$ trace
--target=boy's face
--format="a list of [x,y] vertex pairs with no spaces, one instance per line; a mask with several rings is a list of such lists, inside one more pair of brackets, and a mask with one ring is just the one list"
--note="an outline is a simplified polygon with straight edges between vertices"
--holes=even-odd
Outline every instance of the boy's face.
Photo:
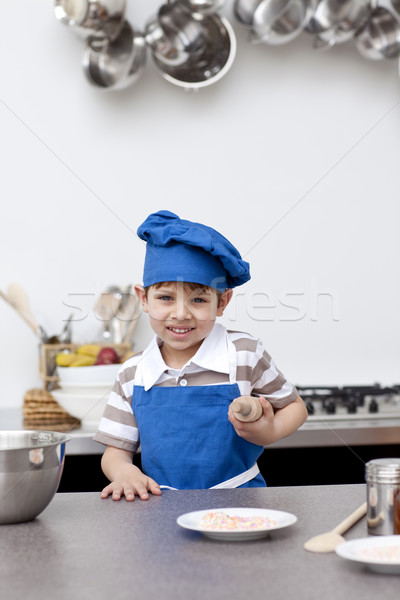
[[162,353],[170,366],[182,365],[196,353],[205,337],[209,334],[213,327],[217,316],[222,316],[223,312],[232,296],[232,290],[226,290],[219,299],[215,289],[209,288],[193,290],[181,283],[168,282],[164,283],[160,287],[150,286],[146,297],[144,289],[140,286],[135,287],[137,294],[141,300],[144,312],[149,314],[151,327],[154,331],[163,341]]

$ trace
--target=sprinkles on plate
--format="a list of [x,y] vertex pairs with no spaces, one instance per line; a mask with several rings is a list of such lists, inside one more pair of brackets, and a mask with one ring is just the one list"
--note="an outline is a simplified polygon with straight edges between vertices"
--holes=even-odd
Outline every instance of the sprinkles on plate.
[[223,511],[209,511],[202,517],[201,524],[206,530],[223,531],[229,531],[236,530],[244,531],[265,529],[276,526],[278,522],[267,517],[257,516],[247,516],[229,515]]
[[364,559],[368,559],[376,561],[382,561],[386,563],[400,563],[400,545],[389,545],[387,546],[378,546],[369,548],[365,548],[358,551],[357,555]]

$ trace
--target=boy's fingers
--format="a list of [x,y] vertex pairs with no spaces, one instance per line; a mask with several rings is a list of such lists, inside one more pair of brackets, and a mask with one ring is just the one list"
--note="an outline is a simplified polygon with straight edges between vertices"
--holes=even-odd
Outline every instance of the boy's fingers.
[[157,495],[161,495],[161,489],[160,487],[153,479],[149,478],[148,483],[148,488],[151,493]]
[[110,484],[104,488],[101,493],[101,498],[107,498],[113,492],[113,488],[111,484]]
[[140,484],[136,486],[136,492],[139,497],[143,500],[147,500],[149,497],[148,491],[147,490],[145,486]]
[[124,494],[127,501],[134,501],[135,496],[134,491],[132,488],[128,487],[124,489]]
[[269,412],[273,412],[272,406],[270,402],[263,396],[260,396],[259,398],[263,409],[263,412],[267,411]]
[[122,491],[121,488],[115,488],[112,493],[112,499],[115,500],[120,500],[121,498]]
[[117,501],[121,499],[123,494],[125,497],[126,501],[132,502],[135,498],[135,494],[139,496],[143,500],[147,500],[149,497],[149,492],[156,495],[161,495],[161,490],[158,484],[152,479],[148,478],[144,484],[140,483],[134,488],[131,484],[119,485],[112,483],[104,488],[101,493],[101,498],[107,498],[110,494],[113,500]]

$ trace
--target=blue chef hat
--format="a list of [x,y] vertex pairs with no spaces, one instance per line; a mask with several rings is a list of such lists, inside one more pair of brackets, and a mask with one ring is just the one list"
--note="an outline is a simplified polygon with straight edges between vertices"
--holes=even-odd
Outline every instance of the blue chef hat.
[[221,291],[241,285],[250,280],[249,264],[243,260],[235,247],[223,236],[215,230],[202,224],[180,219],[176,214],[165,210],[151,214],[140,226],[137,231],[138,236],[147,242],[143,281],[144,287],[157,283],[167,281],[180,281],[191,282],[206,285],[217,289]]

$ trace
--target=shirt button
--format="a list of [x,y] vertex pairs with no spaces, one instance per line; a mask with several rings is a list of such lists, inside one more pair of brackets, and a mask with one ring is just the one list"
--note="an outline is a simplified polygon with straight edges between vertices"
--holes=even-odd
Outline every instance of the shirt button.
[[183,387],[187,385],[187,380],[185,379],[181,379],[179,383],[179,385]]

